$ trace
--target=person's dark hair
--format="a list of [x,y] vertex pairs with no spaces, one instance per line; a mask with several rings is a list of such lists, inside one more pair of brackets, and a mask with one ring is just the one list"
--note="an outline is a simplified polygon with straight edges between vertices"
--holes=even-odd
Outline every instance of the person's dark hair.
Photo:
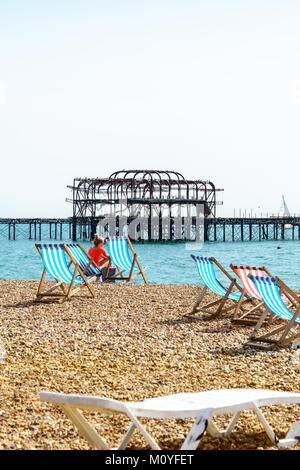
[[100,244],[104,244],[104,238],[98,236],[98,234],[95,234],[94,237],[93,242],[95,247],[96,247]]

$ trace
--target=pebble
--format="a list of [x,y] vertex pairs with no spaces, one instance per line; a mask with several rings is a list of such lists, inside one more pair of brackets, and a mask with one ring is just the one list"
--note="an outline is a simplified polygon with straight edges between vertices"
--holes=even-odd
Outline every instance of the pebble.
[[[80,436],[66,416],[52,404],[40,401],[38,394],[42,390],[103,396],[126,401],[140,400],[151,397],[182,392],[195,392],[212,389],[248,387],[292,391],[300,391],[299,365],[295,349],[288,347],[275,351],[265,352],[243,347],[253,328],[232,325],[229,313],[210,321],[193,320],[183,316],[190,311],[199,293],[199,287],[188,285],[94,284],[96,297],[74,297],[61,305],[52,299],[46,302],[33,303],[39,282],[27,280],[0,280],[1,291],[7,294],[0,298],[0,342],[5,349],[5,357],[0,364],[0,412],[1,416],[0,449],[53,449],[89,449],[88,443]],[[204,435],[198,449],[250,449],[277,450],[263,431],[254,411],[243,411],[234,432],[221,440]],[[164,448],[177,450],[181,440],[189,430],[193,420],[148,420],[147,424],[154,438]],[[299,416],[299,405],[282,405],[263,409],[264,415],[277,435],[282,438]],[[110,446],[115,447],[124,434],[128,422],[125,417],[103,417],[95,413],[85,413],[102,431]],[[150,449],[140,433],[135,431],[129,445],[130,449]],[[225,428],[229,417],[215,418],[221,429]],[[208,302],[216,299],[215,295],[208,295]],[[300,444],[290,449],[300,450]],[[87,294],[82,288],[81,295]]]

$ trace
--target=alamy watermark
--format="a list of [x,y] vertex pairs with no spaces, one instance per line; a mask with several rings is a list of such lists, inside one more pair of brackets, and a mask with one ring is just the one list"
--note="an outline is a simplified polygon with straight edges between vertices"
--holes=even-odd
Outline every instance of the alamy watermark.
[[148,241],[171,240],[178,240],[185,241],[185,247],[190,250],[201,249],[204,241],[204,203],[198,203],[193,206],[193,214],[191,215],[191,209],[184,204],[176,203],[172,204],[172,213],[178,215],[173,215],[153,214],[153,210],[149,216],[142,215],[137,211],[136,215],[122,214],[126,211],[133,210],[132,205],[128,210],[127,200],[123,199],[119,201],[118,207],[125,207],[125,210],[120,210],[119,213],[111,213],[106,215],[97,225],[97,233],[103,236],[107,235],[114,236],[128,235],[132,241],[137,241],[148,240]]

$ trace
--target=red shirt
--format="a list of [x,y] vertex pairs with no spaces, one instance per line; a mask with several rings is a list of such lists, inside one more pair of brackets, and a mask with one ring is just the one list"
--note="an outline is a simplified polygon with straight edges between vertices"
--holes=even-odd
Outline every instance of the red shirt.
[[90,247],[88,251],[88,253],[94,261],[98,266],[102,264],[101,261],[103,258],[107,258],[108,256],[108,255],[104,248],[102,248],[98,246],[99,247]]

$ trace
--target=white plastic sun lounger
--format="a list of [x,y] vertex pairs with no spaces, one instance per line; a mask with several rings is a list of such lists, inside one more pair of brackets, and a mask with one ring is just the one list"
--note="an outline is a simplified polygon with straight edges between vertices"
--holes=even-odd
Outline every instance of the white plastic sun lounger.
[[[110,449],[105,441],[83,415],[80,410],[98,411],[103,414],[125,414],[131,421],[129,428],[120,443],[118,449],[126,449],[135,428],[140,431],[152,449],[159,450],[161,449],[138,419],[138,417],[159,418],[195,418],[195,422],[186,437],[181,447],[182,450],[195,450],[205,432],[214,437],[226,436],[233,430],[241,411],[248,409],[254,410],[271,441],[280,447],[289,447],[297,444],[300,437],[300,420],[292,426],[285,439],[279,440],[269,425],[259,407],[280,404],[300,403],[300,393],[292,393],[288,392],[257,389],[223,389],[192,393],[181,393],[153,398],[138,402],[125,402],[101,397],[56,393],[44,391],[40,393],[40,400],[56,403],[64,411],[92,447],[102,450]],[[224,414],[234,414],[226,430],[220,431],[212,421],[212,417]]]

